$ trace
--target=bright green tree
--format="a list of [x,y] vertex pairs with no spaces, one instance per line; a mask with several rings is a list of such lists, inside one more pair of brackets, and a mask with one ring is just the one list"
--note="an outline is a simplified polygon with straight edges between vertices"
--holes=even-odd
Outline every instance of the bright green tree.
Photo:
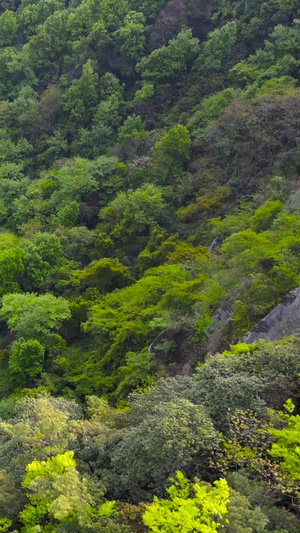
[[91,131],[84,129],[80,131],[80,137],[78,144],[85,156],[89,154],[94,157],[104,153],[106,147],[114,142],[117,136],[116,133],[122,121],[122,114],[124,109],[125,103],[123,96],[123,91],[124,87],[116,76],[108,72],[100,78],[100,92],[101,100],[94,114]]
[[272,436],[276,438],[276,441],[268,452],[272,456],[282,459],[280,465],[284,473],[292,480],[300,480],[300,415],[291,415],[295,407],[289,398],[284,406],[289,414],[283,415],[287,425],[281,429],[270,429],[269,432]]
[[119,129],[118,134],[118,141],[121,142],[127,139],[137,139],[142,136],[145,132],[145,124],[144,124],[141,116],[131,115],[125,121]]
[[132,9],[137,9],[143,13],[146,17],[154,20],[159,10],[164,6],[165,2],[165,0],[151,0],[151,3],[147,0],[129,0],[129,4]]
[[44,358],[44,348],[38,341],[33,339],[27,340],[21,338],[14,342],[11,349],[11,355],[9,361],[9,368],[13,376],[22,384],[26,385],[26,381],[36,377],[42,372],[42,365]]
[[24,268],[23,262],[24,252],[21,248],[15,247],[9,249],[4,249],[0,251],[0,295],[2,295],[14,291],[18,290],[19,286],[16,279],[18,279]]
[[106,28],[111,31],[116,31],[122,25],[125,18],[128,12],[128,4],[126,0],[101,0],[100,7],[101,5],[101,17],[103,20]]
[[199,50],[199,43],[197,38],[193,38],[191,30],[189,29],[180,32],[174,39],[170,40],[168,45],[153,51],[149,56],[144,58],[137,64],[136,69],[141,75],[143,79],[152,82],[160,82],[171,77],[176,76],[180,73],[186,71],[188,62],[195,58],[196,55]]
[[128,59],[137,61],[143,54],[144,49],[145,45],[144,26],[145,19],[142,13],[131,11],[125,16],[124,24],[114,35],[118,48],[123,55]]
[[40,288],[43,283],[47,280],[51,281],[51,277],[57,268],[62,265],[62,249],[59,241],[56,235],[45,233],[36,234],[33,240],[24,243],[23,248],[25,252],[24,259],[24,272],[22,278],[22,289],[28,291],[34,291]]
[[17,27],[16,15],[13,11],[7,10],[1,14],[0,19],[0,44],[1,46],[10,44],[16,33]]
[[203,99],[198,109],[189,122],[189,126],[197,127],[202,129],[206,127],[211,121],[215,119],[220,115],[224,108],[231,104],[235,97],[235,92],[233,88],[229,88]]
[[227,512],[227,507],[229,500],[229,488],[225,479],[221,479],[215,482],[213,487],[205,485],[200,485],[196,480],[190,488],[188,481],[179,470],[176,474],[176,480],[172,480],[174,484],[167,490],[170,498],[169,500],[154,498],[154,503],[148,507],[143,516],[144,524],[154,533],[192,533],[196,532],[205,533],[216,533],[217,529],[222,525],[222,518]]
[[144,101],[150,98],[154,95],[154,84],[146,81],[143,81],[141,89],[137,90],[134,97],[134,101],[135,103]]
[[74,287],[78,286],[83,290],[89,287],[96,287],[101,292],[109,292],[115,288],[121,288],[131,284],[135,280],[129,275],[128,267],[123,266],[122,264],[115,260],[106,258],[94,261],[82,270],[78,270],[72,271],[69,284]]
[[[92,2],[85,2],[80,4],[71,11],[68,17],[67,26],[67,30],[71,35],[73,39],[78,39],[87,36],[91,31],[95,23],[95,13],[93,13],[93,7]],[[98,22],[101,24],[101,21]],[[103,26],[104,32],[105,30]]]
[[69,228],[74,227],[78,218],[80,210],[79,202],[75,201],[64,204],[58,211],[56,215],[52,220],[53,227],[59,226],[63,226]]
[[67,164],[60,169],[59,172],[53,171],[49,171],[49,178],[50,182],[54,183],[55,189],[49,199],[49,205],[52,211],[56,213],[74,201],[79,202],[87,201],[91,195],[97,191],[98,185],[91,173],[91,162],[86,159],[76,157],[72,160],[70,165]]
[[161,140],[156,143],[153,149],[153,154],[149,164],[149,171],[156,181],[162,185],[172,182],[182,176],[185,164],[188,162],[190,153],[191,141],[189,133],[186,127],[180,124],[178,124],[172,128],[163,136]]
[[27,37],[35,34],[38,26],[44,23],[50,15],[52,15],[55,11],[59,11],[63,9],[64,5],[63,0],[42,0],[35,4],[29,3],[22,4],[21,8],[18,14],[18,23],[19,27],[22,31]]
[[256,210],[254,214],[250,219],[250,226],[254,231],[259,232],[269,229],[273,221],[278,215],[282,210],[283,207],[281,202],[278,200],[274,201],[268,200],[260,207]]
[[39,76],[39,81],[51,79],[51,75],[52,67],[56,72],[60,72],[61,65],[63,60],[63,55],[68,53],[71,47],[71,43],[66,27],[68,15],[66,10],[59,11],[57,10],[46,19],[44,23],[38,26],[36,32],[24,46],[20,54],[19,62],[20,64],[19,69],[23,70],[26,75],[32,78],[33,72]]
[[[60,524],[66,524],[66,531],[79,532],[91,531],[113,533],[129,533],[126,527],[119,526],[119,522],[114,520],[115,510],[115,501],[109,501],[103,502],[102,498],[102,490],[98,488],[94,498],[90,492],[91,486],[88,478],[81,476],[76,468],[73,451],[68,451],[63,454],[59,454],[44,461],[34,461],[26,466],[26,473],[22,486],[30,491],[26,494],[30,502],[20,514],[20,518],[24,525],[23,533],[48,532],[56,531]],[[103,504],[97,505],[102,499]]]
[[77,431],[80,427],[82,414],[80,407],[75,402],[61,398],[54,398],[45,393],[41,393],[34,397],[25,396],[21,400],[16,402],[13,415],[9,420],[0,422],[1,433],[0,440],[0,469],[13,476],[18,482],[22,477],[26,465],[35,459],[41,461],[59,453],[63,454],[70,448],[75,439]]
[[197,63],[200,69],[207,72],[214,71],[219,71],[226,56],[228,56],[231,51],[236,39],[237,25],[235,21],[229,22],[219,29],[212,31],[209,35],[207,40],[204,44],[203,51],[199,56]]
[[59,329],[63,320],[70,318],[69,303],[63,298],[59,297],[57,298],[50,293],[38,296],[31,293],[24,293],[22,294],[8,294],[3,297],[1,315],[7,322],[9,328],[25,339],[35,339],[45,346],[49,345],[55,332]]
[[66,111],[69,112],[69,121],[72,128],[86,125],[91,120],[93,112],[97,103],[97,87],[98,75],[94,73],[91,61],[90,59],[83,65],[82,75],[79,80],[73,81],[72,85],[65,93],[63,99],[63,106]]
[[74,458],[74,452],[68,451],[63,454],[59,454],[44,461],[34,461],[26,466],[26,474],[22,486],[30,491],[27,495],[30,502],[20,514],[20,519],[25,524],[24,532],[29,533],[33,532],[40,522],[43,522],[45,518],[56,521],[70,523],[74,522],[76,526],[84,526],[89,523],[92,510],[90,506],[92,501],[88,493],[85,481],[80,479]]
[[1,518],[0,521],[0,531],[6,532],[4,531],[6,531],[11,527],[12,523],[12,521],[6,518]]
[[153,227],[156,227],[159,223],[163,221],[167,213],[167,206],[164,201],[162,188],[152,184],[147,184],[135,190],[129,190],[125,193],[119,192],[114,200],[106,207],[100,211],[100,218],[103,222],[104,229],[110,233],[110,237],[120,241],[133,240],[140,236],[148,235]]

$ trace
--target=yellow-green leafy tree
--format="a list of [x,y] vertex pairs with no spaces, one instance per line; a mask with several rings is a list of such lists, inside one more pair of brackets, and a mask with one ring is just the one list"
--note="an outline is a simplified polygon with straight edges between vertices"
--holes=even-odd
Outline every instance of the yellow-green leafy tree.
[[215,482],[213,487],[206,485],[200,485],[196,480],[191,487],[188,481],[181,472],[177,471],[176,475],[177,479],[173,481],[173,485],[167,489],[170,499],[159,499],[154,496],[154,503],[148,507],[143,516],[144,523],[152,533],[192,533],[196,532],[205,533],[215,533],[222,523],[223,516],[227,513],[227,506],[229,502],[229,488],[225,479],[221,479]]

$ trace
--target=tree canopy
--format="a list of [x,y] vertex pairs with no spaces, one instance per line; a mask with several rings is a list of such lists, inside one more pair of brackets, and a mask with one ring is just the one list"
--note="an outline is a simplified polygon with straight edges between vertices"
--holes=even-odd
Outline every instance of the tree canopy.
[[0,530],[9,533],[143,533],[163,531],[215,533],[299,533],[299,428],[300,207],[299,176],[300,65],[299,0],[1,0],[0,5]]

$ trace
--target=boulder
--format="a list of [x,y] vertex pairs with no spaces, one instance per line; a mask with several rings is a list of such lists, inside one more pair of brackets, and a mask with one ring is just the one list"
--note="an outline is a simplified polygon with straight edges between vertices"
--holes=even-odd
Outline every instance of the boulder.
[[287,337],[296,334],[300,328],[300,286],[287,294],[279,304],[263,319],[257,324],[244,336],[244,343],[251,344],[261,339],[271,342],[282,340]]

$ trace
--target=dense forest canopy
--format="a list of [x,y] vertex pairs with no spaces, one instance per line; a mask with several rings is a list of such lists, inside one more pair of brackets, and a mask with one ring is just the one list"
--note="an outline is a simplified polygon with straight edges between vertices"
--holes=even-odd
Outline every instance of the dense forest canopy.
[[300,201],[299,190],[300,152],[300,1],[294,0],[0,0],[0,531],[15,533],[195,533],[298,533],[300,528],[300,345],[298,333],[275,342],[244,342],[244,336],[300,284]]

